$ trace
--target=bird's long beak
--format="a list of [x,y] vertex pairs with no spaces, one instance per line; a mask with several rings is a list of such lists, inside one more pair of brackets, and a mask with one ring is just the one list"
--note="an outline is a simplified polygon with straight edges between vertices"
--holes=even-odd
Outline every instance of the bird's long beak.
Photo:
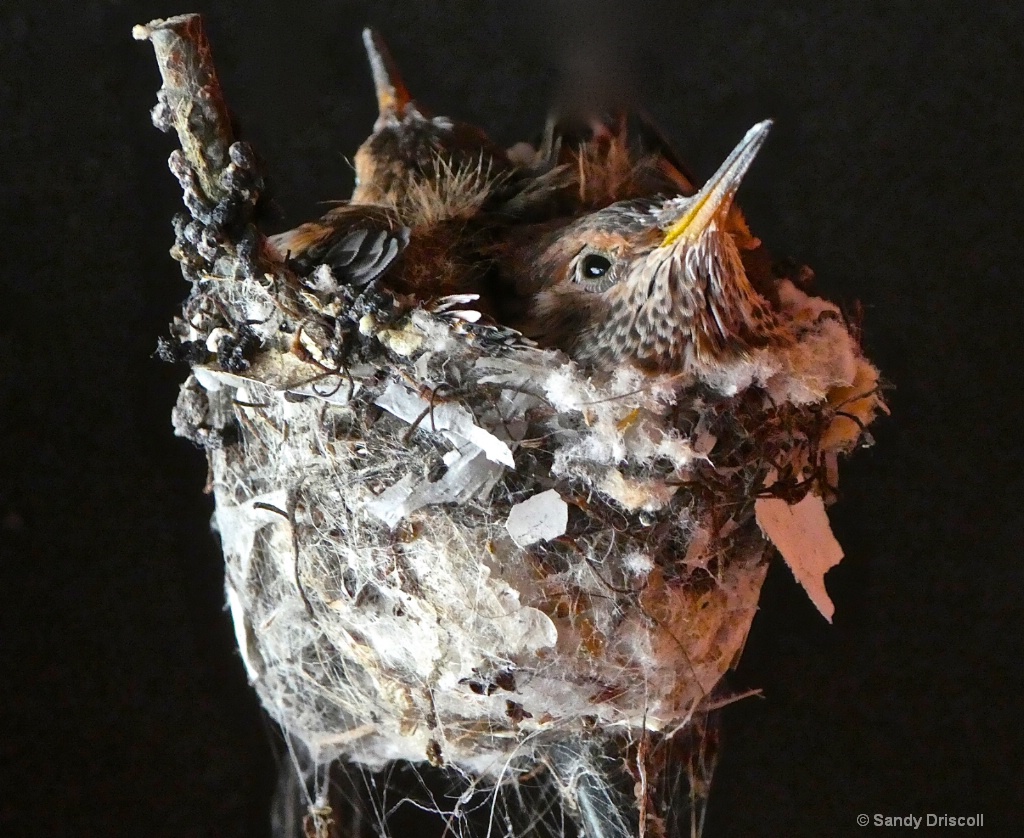
[[390,117],[400,117],[412,99],[397,67],[385,43],[379,33],[367,27],[363,32],[363,40],[371,68],[378,103],[379,113],[378,123]]
[[765,120],[752,127],[716,172],[697,194],[686,200],[680,206],[681,215],[671,223],[660,246],[667,247],[680,240],[695,241],[714,219],[728,211],[743,178],[764,142],[772,124],[772,120]]

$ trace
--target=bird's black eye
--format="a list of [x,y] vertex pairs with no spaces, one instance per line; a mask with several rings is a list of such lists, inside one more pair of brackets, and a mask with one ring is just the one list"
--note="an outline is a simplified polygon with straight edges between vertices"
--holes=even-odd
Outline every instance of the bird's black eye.
[[598,279],[604,276],[612,267],[610,260],[602,255],[592,253],[584,257],[581,267],[582,276],[586,279]]

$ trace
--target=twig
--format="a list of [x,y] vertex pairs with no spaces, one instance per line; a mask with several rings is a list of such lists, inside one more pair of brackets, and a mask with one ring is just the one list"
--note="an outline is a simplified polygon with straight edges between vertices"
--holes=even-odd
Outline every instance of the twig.
[[163,131],[174,127],[186,158],[196,173],[202,192],[212,206],[226,197],[228,190],[221,184],[221,176],[230,163],[229,149],[233,141],[230,119],[212,59],[211,51],[199,14],[188,14],[165,19],[156,19],[147,24],[134,26],[133,35],[137,40],[149,40],[153,45],[163,82],[153,114],[154,124]]
[[180,215],[175,221],[176,242],[171,254],[180,262],[186,278],[195,283],[210,273],[221,275],[215,267],[224,255],[235,264],[234,277],[280,280],[277,303],[288,298],[296,279],[268,245],[255,223],[255,213],[263,188],[262,167],[253,149],[244,141],[236,141],[229,113],[214,65],[212,51],[199,14],[188,14],[133,27],[134,38],[151,41],[163,82],[152,115],[154,125],[162,131],[175,131],[182,149],[171,153],[168,165],[182,187],[184,202],[193,220]]

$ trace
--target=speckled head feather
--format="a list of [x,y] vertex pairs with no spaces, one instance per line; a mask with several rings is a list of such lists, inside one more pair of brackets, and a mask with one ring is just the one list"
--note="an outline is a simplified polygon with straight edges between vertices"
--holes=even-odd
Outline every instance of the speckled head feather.
[[766,300],[755,291],[746,276],[737,244],[725,221],[740,183],[766,137],[771,123],[766,121],[753,127],[706,185],[694,195],[660,200],[643,199],[620,202],[578,220],[545,238],[535,261],[541,287],[536,291],[523,331],[546,344],[560,347],[585,366],[605,367],[628,361],[655,372],[682,372],[696,365],[712,365],[745,356],[754,347],[789,341]]

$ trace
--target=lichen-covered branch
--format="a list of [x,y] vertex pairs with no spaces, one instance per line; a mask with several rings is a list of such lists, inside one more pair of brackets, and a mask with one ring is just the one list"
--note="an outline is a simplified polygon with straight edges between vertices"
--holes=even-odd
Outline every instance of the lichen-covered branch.
[[200,15],[188,14],[133,27],[135,39],[151,41],[163,81],[152,116],[155,127],[165,131],[175,130],[181,146],[170,154],[169,167],[183,189],[183,199],[191,217],[180,215],[174,221],[176,240],[171,252],[188,280],[195,282],[204,277],[236,278],[273,276],[287,285],[292,276],[267,243],[253,221],[264,183],[260,163],[248,143],[234,139],[231,122]]
[[188,14],[165,19],[157,19],[132,29],[136,40],[149,40],[153,45],[163,82],[153,114],[154,124],[163,131],[175,130],[187,160],[197,176],[203,194],[210,204],[216,204],[225,198],[227,191],[220,179],[230,161],[229,152],[233,139],[229,116],[212,59],[210,47],[199,14]]

